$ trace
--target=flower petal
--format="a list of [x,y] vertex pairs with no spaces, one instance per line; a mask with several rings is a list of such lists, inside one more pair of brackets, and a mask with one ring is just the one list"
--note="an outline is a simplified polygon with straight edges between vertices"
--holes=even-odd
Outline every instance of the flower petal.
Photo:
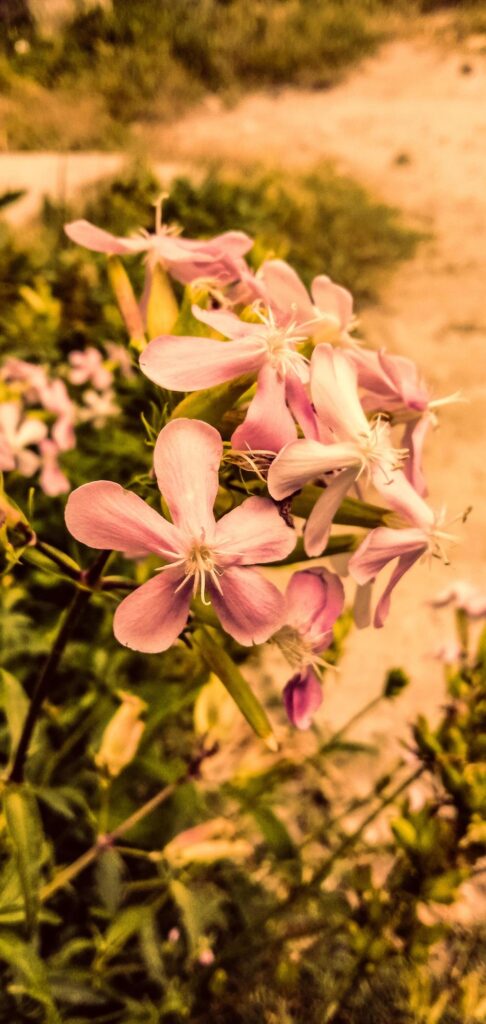
[[313,716],[320,706],[323,699],[321,684],[311,667],[293,676],[286,685],[283,691],[283,699],[288,718],[292,725],[301,730],[306,730],[310,728]]
[[286,622],[312,643],[316,651],[322,650],[332,639],[332,626],[342,612],[344,605],[344,588],[338,576],[322,567],[318,567],[294,573],[287,587],[286,594]]
[[383,593],[380,598],[375,610],[374,621],[375,628],[381,628],[384,624],[389,612],[391,597],[392,592],[402,577],[414,564],[421,557],[422,551],[418,550],[410,553],[399,558],[397,564]]
[[331,479],[326,488],[318,499],[311,512],[306,524],[304,534],[304,545],[306,553],[309,557],[315,557],[321,554],[326,547],[333,518],[338,508],[357,476],[357,468],[352,468],[344,470]]
[[433,418],[430,414],[426,413],[416,421],[407,422],[402,439],[402,446],[409,449],[409,456],[404,466],[404,473],[414,489],[422,498],[427,496],[428,490],[422,466],[423,458],[423,450],[427,433],[432,424]]
[[397,511],[409,523],[425,531],[434,525],[434,514],[427,504],[414,488],[402,471],[396,470],[385,477],[380,473],[373,473],[373,484],[393,510]]
[[293,374],[287,374],[285,384],[286,399],[289,406],[295,419],[302,429],[305,437],[309,439],[318,439],[319,435],[317,418],[315,412],[302,382]]
[[334,431],[337,440],[355,439],[369,434],[369,425],[359,399],[356,369],[344,351],[337,350],[326,344],[320,344],[314,350],[311,361],[311,394],[319,418],[325,426]]
[[294,549],[296,541],[295,531],[288,527],[271,500],[254,496],[247,499],[240,505],[222,517],[217,524],[214,543],[216,550],[224,554],[232,564],[251,565],[282,560]]
[[296,439],[297,431],[294,421],[285,401],[286,383],[280,379],[271,365],[266,363],[259,372],[256,392],[250,404],[244,421],[233,433],[231,440],[234,450],[278,452],[288,443]]
[[224,342],[202,337],[176,336],[161,336],[151,341],[140,357],[140,366],[144,374],[157,385],[172,390],[190,391],[204,389],[230,380],[247,373],[251,373],[259,369],[265,356],[265,348],[260,340],[247,337],[231,342]]
[[375,578],[380,571],[391,561],[396,557],[400,558],[413,555],[418,558],[427,548],[427,538],[423,531],[415,528],[397,530],[385,527],[379,527],[368,534],[349,562],[349,570],[352,576],[358,584],[362,585]]
[[46,424],[39,420],[34,418],[25,418],[18,428],[16,436],[16,446],[23,447],[34,444],[37,444],[46,438],[48,432]]
[[235,314],[228,310],[221,309],[213,310],[206,310],[196,305],[192,305],[192,312],[195,318],[212,329],[217,331],[225,337],[236,340],[250,337],[261,334],[262,328],[261,323],[249,323],[242,320]]
[[219,579],[222,594],[210,583],[207,588],[210,594],[213,607],[225,631],[244,646],[265,642],[281,626],[284,613],[284,599],[276,587],[262,576],[256,569],[236,566],[225,570]]
[[122,255],[145,251],[149,247],[147,239],[143,237],[130,239],[117,237],[110,233],[97,227],[86,220],[82,219],[65,225],[64,230],[67,236],[74,242],[96,252]]
[[309,482],[332,470],[359,465],[359,461],[354,444],[348,443],[326,445],[311,439],[300,439],[287,445],[277,456],[270,467],[268,475],[268,489],[273,498],[280,500],[293,493]]
[[185,533],[200,540],[204,533],[208,541],[213,535],[215,524],[213,508],[219,484],[218,472],[223,452],[221,436],[215,428],[203,421],[182,418],[169,422],[159,434],[154,451],[154,468],[159,488],[167,502],[173,523]]
[[138,588],[121,602],[115,613],[113,626],[116,639],[126,647],[146,653],[156,653],[167,650],[175,641],[187,622],[192,592],[191,580],[178,591],[181,580],[180,570],[170,569],[154,577]]
[[353,313],[353,298],[350,292],[342,286],[335,284],[327,275],[319,275],[314,278],[311,287],[311,292],[314,304],[321,313],[328,313],[337,318],[342,329],[345,330],[349,325],[352,319]]
[[112,549],[132,557],[157,552],[163,557],[170,558],[179,551],[181,542],[176,528],[135,494],[125,490],[117,483],[109,481],[96,481],[81,486],[72,492],[68,499],[65,511],[66,527],[77,540],[93,548]]
[[266,260],[259,269],[259,275],[263,280],[267,290],[270,307],[286,313],[289,319],[298,321],[313,318],[314,310],[310,298],[304,285],[293,268],[282,259]]

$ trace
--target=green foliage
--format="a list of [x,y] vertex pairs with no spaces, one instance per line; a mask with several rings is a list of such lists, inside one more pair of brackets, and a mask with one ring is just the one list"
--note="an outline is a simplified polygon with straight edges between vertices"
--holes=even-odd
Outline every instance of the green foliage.
[[[243,88],[291,83],[317,88],[328,87],[353,63],[372,52],[384,34],[375,14],[381,5],[367,0],[330,0],[318,5],[309,0],[258,0],[250,5],[241,0],[177,0],[140,0],[134,5],[121,1],[79,12],[54,36],[42,35],[42,29],[18,20],[5,36],[5,55],[0,70],[5,92],[12,97],[7,112],[6,128],[10,147],[35,148],[78,148],[119,144],[131,122],[170,118],[209,91],[232,96]],[[78,114],[75,125],[67,126],[63,115],[75,94]],[[28,107],[34,102],[40,109],[40,117],[33,120]],[[19,38],[26,40],[29,46],[14,47]]]

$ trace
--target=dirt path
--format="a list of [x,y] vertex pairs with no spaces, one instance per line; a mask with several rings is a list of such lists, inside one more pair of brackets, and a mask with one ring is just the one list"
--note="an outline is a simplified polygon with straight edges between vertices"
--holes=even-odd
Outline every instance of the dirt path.
[[431,711],[442,698],[441,669],[426,654],[447,631],[448,619],[434,623],[423,602],[454,575],[485,582],[486,531],[481,520],[486,490],[483,413],[486,394],[486,56],[473,48],[467,53],[445,51],[425,40],[394,42],[334,90],[317,93],[286,90],[277,95],[252,95],[228,112],[214,103],[154,138],[153,144],[176,160],[213,155],[247,160],[262,159],[301,168],[328,156],[386,200],[404,209],[416,222],[433,233],[433,240],[422,245],[418,255],[395,275],[383,293],[380,306],[363,313],[362,326],[370,340],[417,359],[438,398],[462,388],[470,404],[448,407],[429,446],[430,500],[436,507],[445,503],[453,517],[471,503],[475,509],[466,527],[458,526],[463,543],[454,550],[452,567],[420,565],[400,586],[387,627],[381,631],[356,634],[350,642],[341,677],[329,682],[325,716],[338,723],[379,687],[386,667],[405,663],[415,682],[396,710],[390,708],[373,721],[376,730],[395,729],[399,720],[421,707]]

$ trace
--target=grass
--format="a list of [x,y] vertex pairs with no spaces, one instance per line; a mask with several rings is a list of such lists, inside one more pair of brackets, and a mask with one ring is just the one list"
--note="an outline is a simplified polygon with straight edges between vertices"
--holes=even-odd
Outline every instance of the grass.
[[[384,5],[378,0],[266,0],[139,0],[131,5],[122,0],[113,0],[112,8],[95,7],[75,17],[53,36],[24,21],[10,25],[0,65],[0,136],[5,147],[75,149],[119,145],[132,123],[170,119],[209,92],[218,93],[231,100],[244,89],[292,84],[320,88],[333,84],[347,69],[375,49],[385,32],[378,16]],[[65,116],[75,94],[77,118]]]

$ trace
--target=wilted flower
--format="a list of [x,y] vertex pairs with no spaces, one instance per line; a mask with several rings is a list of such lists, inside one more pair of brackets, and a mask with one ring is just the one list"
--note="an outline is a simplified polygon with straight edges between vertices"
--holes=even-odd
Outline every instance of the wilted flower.
[[229,231],[207,240],[193,240],[180,237],[178,228],[161,224],[161,203],[157,207],[155,233],[142,232],[137,236],[130,238],[117,237],[81,219],[65,226],[65,232],[72,241],[96,252],[120,255],[147,254],[149,265],[160,264],[177,280],[185,284],[201,277],[217,278],[224,283],[237,277],[234,267],[234,261],[241,257],[253,247],[253,240],[241,231]]
[[119,695],[122,702],[105,729],[103,733],[99,750],[96,756],[96,762],[99,767],[105,770],[113,777],[117,776],[125,766],[132,761],[136,753],[146,725],[140,720],[140,716],[146,708],[145,702],[133,694],[121,691]]
[[299,670],[285,686],[283,693],[284,701],[289,720],[301,730],[310,727],[313,714],[322,702],[321,685],[315,669],[326,664],[320,655],[333,641],[333,624],[342,612],[344,605],[344,590],[340,578],[323,568],[318,567],[294,573],[287,587],[285,598],[286,607],[284,624],[273,638],[292,667]]
[[196,420],[178,419],[169,423],[160,433],[154,450],[154,468],[158,484],[169,508],[173,523],[165,519],[136,495],[109,481],[100,481],[83,485],[71,494],[66,507],[66,523],[75,538],[92,547],[118,550],[130,557],[156,553],[166,563],[157,574],[122,601],[115,614],[114,632],[120,642],[137,650],[153,653],[168,649],[186,625],[191,598],[200,592],[202,602],[211,603],[225,630],[244,646],[263,642],[280,626],[283,610],[283,599],[278,590],[252,566],[284,558],[295,545],[295,534],[283,521],[271,500],[252,496],[216,522],[212,511],[218,488],[218,469],[223,449],[220,435],[212,426]]

